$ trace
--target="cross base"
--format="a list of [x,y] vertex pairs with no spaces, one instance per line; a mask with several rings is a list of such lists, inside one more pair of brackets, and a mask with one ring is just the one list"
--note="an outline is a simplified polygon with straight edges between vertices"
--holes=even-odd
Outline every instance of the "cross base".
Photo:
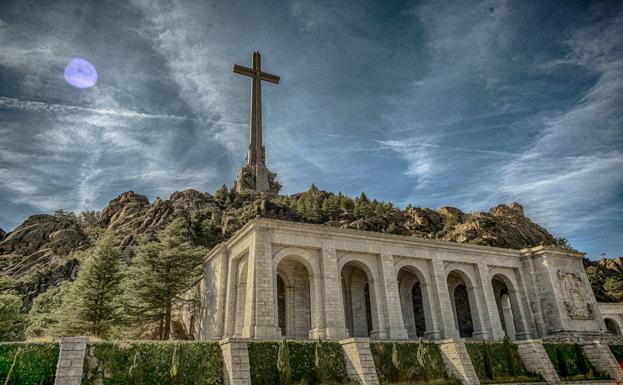
[[263,164],[247,164],[241,168],[234,186],[234,190],[239,193],[246,192],[265,192],[277,194],[280,190],[282,186],[275,180],[276,174],[270,171]]

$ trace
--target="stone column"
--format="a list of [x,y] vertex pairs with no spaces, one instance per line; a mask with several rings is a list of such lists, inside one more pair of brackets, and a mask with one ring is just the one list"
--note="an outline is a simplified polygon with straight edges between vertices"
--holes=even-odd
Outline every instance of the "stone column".
[[328,246],[323,246],[321,260],[322,271],[324,278],[321,282],[323,291],[325,320],[326,330],[325,334],[327,338],[336,339],[344,338],[348,336],[346,329],[345,322],[343,298],[342,292],[341,273],[338,269],[336,252],[335,248]]
[[222,354],[224,366],[224,379],[225,385],[251,385],[250,368],[247,340],[245,339],[239,339],[227,338],[219,342]]
[[275,281],[271,250],[271,243],[270,234],[267,229],[259,228],[255,231],[249,255],[249,271],[247,304],[251,317],[248,323],[249,329],[244,335],[258,339],[266,339],[279,338],[278,327],[274,309],[276,300],[274,297],[274,290],[273,286]]
[[404,325],[396,272],[394,268],[393,257],[391,254],[383,253],[380,256],[381,275],[383,291],[386,306],[385,310],[387,333],[387,337],[391,339],[408,339],[408,335]]
[[[483,337],[489,335],[494,339],[503,339],[505,335],[501,322],[497,307],[495,296],[488,267],[484,262],[477,263],[478,277],[482,286],[483,300],[483,304],[482,309],[484,317],[481,316],[480,319],[485,321],[482,327]],[[477,292],[475,296],[479,297]],[[472,317],[474,313],[472,309]]]
[[352,338],[340,341],[343,348],[347,371],[349,378],[357,382],[362,385],[379,385],[379,382],[369,344],[369,339],[365,338]]
[[449,374],[460,380],[463,385],[480,385],[480,383],[464,343],[462,340],[448,339],[437,342],[447,369],[448,374]]
[[80,385],[82,380],[84,362],[86,353],[88,338],[86,337],[62,337],[60,343],[60,351],[56,370],[55,385]]
[[431,278],[433,282],[431,286],[434,286],[437,297],[438,305],[434,310],[436,311],[441,324],[443,337],[448,338],[458,338],[459,334],[455,324],[453,306],[448,288],[447,279],[444,265],[442,260],[436,258],[432,260],[432,274]]

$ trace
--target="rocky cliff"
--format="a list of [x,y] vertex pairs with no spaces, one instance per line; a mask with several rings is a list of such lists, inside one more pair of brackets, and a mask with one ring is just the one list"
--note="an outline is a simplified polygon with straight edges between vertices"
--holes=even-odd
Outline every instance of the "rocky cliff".
[[523,209],[519,204],[499,205],[486,212],[465,213],[454,207],[443,207],[437,210],[409,206],[403,210],[386,203],[367,200],[364,195],[356,199],[321,191],[312,186],[309,191],[291,196],[272,197],[266,194],[241,194],[221,188],[215,195],[189,190],[174,193],[166,200],[157,198],[151,203],[145,196],[129,191],[113,199],[99,212],[84,213],[78,216],[68,213],[58,212],[54,215],[34,215],[8,234],[0,233],[0,274],[10,275],[18,281],[18,289],[24,299],[24,304],[27,309],[35,296],[64,280],[73,278],[79,266],[75,251],[87,249],[106,230],[116,233],[127,260],[132,257],[132,246],[139,236],[152,236],[175,218],[183,218],[191,229],[195,243],[210,247],[230,237],[248,221],[258,216],[293,221],[308,222],[371,231],[384,232],[459,242],[518,249],[538,245],[556,244],[552,235],[524,215]]

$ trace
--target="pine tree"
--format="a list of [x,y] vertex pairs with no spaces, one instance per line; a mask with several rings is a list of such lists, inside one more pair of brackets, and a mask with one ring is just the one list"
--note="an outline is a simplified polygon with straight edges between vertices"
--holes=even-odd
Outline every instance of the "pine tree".
[[229,195],[229,191],[226,185],[224,183],[215,193],[215,199],[223,203],[226,203],[228,199]]
[[364,192],[361,192],[360,196],[355,200],[354,209],[354,215],[356,219],[360,219],[367,218],[370,213],[371,205],[369,200]]
[[192,285],[201,272],[202,261],[206,252],[204,248],[193,246],[190,241],[191,237],[187,227],[182,219],[176,219],[163,230],[158,233],[159,242],[151,241],[146,238],[141,238],[136,249],[136,255],[132,261],[123,285],[126,296],[126,310],[132,324],[142,330],[148,329],[155,330],[157,338],[166,340],[170,338],[172,309],[175,304],[183,301],[182,296]]
[[120,314],[119,297],[121,293],[120,283],[121,279],[121,254],[116,244],[114,236],[106,233],[96,244],[91,253],[87,255],[75,280],[64,299],[60,312],[61,316],[59,326],[63,333],[93,335],[98,337],[105,338],[109,336],[112,328],[119,320]]
[[330,220],[338,220],[340,213],[340,204],[338,196],[332,194],[323,201],[322,206],[322,211],[326,217]]
[[283,339],[280,345],[278,353],[278,359],[277,366],[279,374],[279,385],[291,385],[292,381],[292,370],[290,362],[290,356],[288,343],[286,339]]

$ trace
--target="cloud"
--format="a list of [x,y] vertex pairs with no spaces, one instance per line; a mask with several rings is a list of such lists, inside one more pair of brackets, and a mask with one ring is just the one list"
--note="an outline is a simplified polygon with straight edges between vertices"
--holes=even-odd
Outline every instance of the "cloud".
[[152,114],[120,109],[115,110],[111,109],[85,107],[79,106],[50,103],[12,98],[0,96],[0,108],[7,109],[12,109],[25,110],[31,112],[56,114],[57,113],[71,113],[86,112],[104,115],[108,115],[126,118],[137,119],[156,119],[179,120],[184,120],[199,121],[196,119],[176,115],[164,114]]

